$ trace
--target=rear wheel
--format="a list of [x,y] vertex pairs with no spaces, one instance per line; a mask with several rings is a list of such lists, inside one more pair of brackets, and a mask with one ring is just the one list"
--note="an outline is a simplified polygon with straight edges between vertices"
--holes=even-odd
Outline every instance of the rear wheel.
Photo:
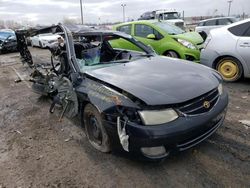
[[217,63],[216,69],[222,76],[225,81],[232,82],[239,80],[242,76],[243,72],[243,69],[240,62],[236,59],[231,57],[226,57],[222,59]]
[[102,153],[107,153],[111,151],[111,146],[109,137],[105,129],[101,120],[101,115],[97,109],[92,105],[91,104],[87,104],[85,107],[83,116],[84,120],[85,129],[87,137],[90,143],[93,147],[99,151],[104,152]]
[[165,56],[174,58],[178,58],[178,54],[174,51],[168,51],[164,53]]

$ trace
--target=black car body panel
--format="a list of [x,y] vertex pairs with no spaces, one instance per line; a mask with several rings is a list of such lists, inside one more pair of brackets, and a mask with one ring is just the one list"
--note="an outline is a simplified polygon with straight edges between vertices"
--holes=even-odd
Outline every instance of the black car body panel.
[[[220,81],[215,77],[215,73],[204,67],[184,61],[157,56],[146,59],[139,60],[129,63],[85,72],[88,74],[98,79],[113,85],[127,92],[144,101],[148,105],[161,105],[181,103],[197,97],[217,87]],[[192,83],[193,87],[189,87],[190,83]]]
[[[150,158],[142,152],[142,148],[153,147],[164,147],[166,151],[163,155],[151,157],[153,159],[166,157],[170,151],[175,150],[181,151],[189,148],[201,142],[215,132],[217,128],[222,125],[225,116],[228,103],[228,96],[226,92],[218,89],[222,81],[219,74],[215,71],[200,65],[181,60],[157,56],[151,49],[138,42],[129,36],[118,32],[104,31],[82,31],[72,34],[70,30],[61,24],[48,28],[43,31],[58,32],[64,37],[65,45],[63,50],[60,54],[61,62],[67,64],[62,72],[55,70],[53,66],[51,75],[44,75],[39,72],[39,67],[33,64],[28,48],[24,47],[20,53],[23,58],[34,71],[33,76],[33,89],[42,94],[46,93],[53,98],[54,103],[58,103],[62,105],[64,109],[62,113],[70,114],[70,117],[77,115],[76,108],[83,124],[84,120],[82,115],[86,104],[93,104],[101,115],[102,122],[105,128],[113,145],[120,147],[127,151],[135,152]],[[79,58],[82,54],[76,54],[75,48],[76,42],[79,48],[79,41],[75,40],[83,37],[85,42],[87,37],[97,36],[102,39],[113,37],[120,37],[136,44],[146,53],[138,59],[114,64],[85,70],[80,67]],[[170,108],[177,113],[178,118],[170,122],[156,125],[145,125],[138,113],[147,110],[161,110]],[[119,127],[122,123],[126,139],[129,144],[127,149],[122,141],[119,131]],[[115,49],[116,57],[125,50]],[[25,46],[23,38],[18,35],[20,40],[19,44]],[[59,83],[67,83],[63,85],[64,92],[57,92],[62,91]],[[69,105],[70,110],[65,110],[65,104]],[[130,56],[135,54],[126,51]],[[207,107],[204,102],[209,103]]]
[[[176,121],[156,126],[145,126],[132,123],[128,124],[127,129],[129,134],[130,142],[130,151],[139,151],[143,147],[154,147],[162,145],[169,151],[167,152],[183,151],[192,147],[198,144],[213,134],[223,123],[226,113],[227,103],[228,99],[228,95],[224,94],[219,101],[218,104],[221,107],[212,110],[206,114],[198,115],[200,116],[183,117],[179,117]],[[110,135],[114,135],[116,131],[114,123],[107,121],[106,124],[106,128],[109,132]]]

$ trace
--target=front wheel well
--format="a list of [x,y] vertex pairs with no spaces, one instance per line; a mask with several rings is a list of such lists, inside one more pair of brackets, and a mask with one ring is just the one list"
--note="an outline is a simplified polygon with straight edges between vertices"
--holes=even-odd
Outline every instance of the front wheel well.
[[180,54],[174,50],[168,49],[170,50],[166,50],[162,55],[166,56],[168,54],[166,53],[172,52],[176,53],[178,57],[179,58],[180,58]]

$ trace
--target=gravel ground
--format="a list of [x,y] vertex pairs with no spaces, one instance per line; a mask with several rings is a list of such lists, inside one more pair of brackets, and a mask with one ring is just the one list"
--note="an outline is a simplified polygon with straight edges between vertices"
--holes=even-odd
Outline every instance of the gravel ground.
[[[26,67],[21,64],[17,53],[10,54],[0,55],[0,178],[0,188],[31,187],[152,187],[250,187],[250,127],[241,123],[241,119],[250,121],[250,79],[236,83],[224,84],[230,96],[230,102],[226,119],[224,125],[210,138],[195,148],[172,156],[168,159],[161,163],[149,163],[136,160],[121,153],[103,154],[94,150],[87,141],[86,137],[78,122],[70,120],[65,118],[59,123],[59,109],[53,114],[49,114],[50,100],[33,93],[30,88],[31,84],[25,81],[18,83],[14,82],[18,75],[28,80],[28,73]],[[38,59],[47,53],[46,50],[31,49],[36,55],[34,59]]]

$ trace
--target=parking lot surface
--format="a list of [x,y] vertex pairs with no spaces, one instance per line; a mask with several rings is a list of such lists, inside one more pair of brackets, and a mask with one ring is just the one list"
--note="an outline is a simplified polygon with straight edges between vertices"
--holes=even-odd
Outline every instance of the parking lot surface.
[[[102,154],[91,147],[78,121],[65,118],[59,123],[60,109],[56,109],[54,114],[49,114],[50,100],[33,93],[30,88],[28,67],[21,65],[18,52],[10,54],[0,55],[0,179],[0,188],[19,187],[139,187],[250,187],[250,127],[248,123],[250,119],[250,80],[244,80],[237,83],[225,83],[224,85],[229,93],[230,99],[227,116],[224,125],[211,137],[198,146],[185,152],[173,155],[161,163],[150,163],[137,160],[122,153]],[[49,56],[46,50],[35,49],[31,49],[35,55],[33,57],[36,62],[49,61]],[[22,82],[14,83],[21,76]]]

